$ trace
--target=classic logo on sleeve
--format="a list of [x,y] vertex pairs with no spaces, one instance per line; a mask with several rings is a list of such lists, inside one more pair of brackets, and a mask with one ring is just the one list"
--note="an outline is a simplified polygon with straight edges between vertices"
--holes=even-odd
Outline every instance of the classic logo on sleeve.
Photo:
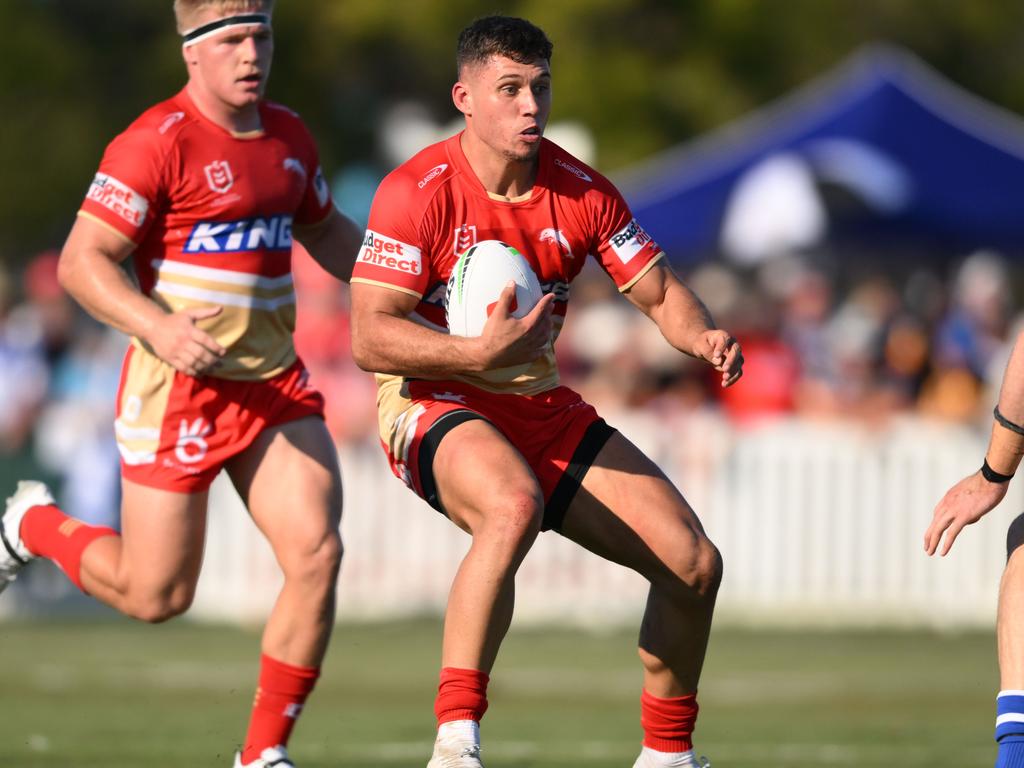
[[438,176],[445,172],[448,166],[447,164],[439,164],[433,168],[419,181],[417,185],[419,189],[423,189],[428,183]]
[[92,200],[116,214],[134,227],[141,227],[145,221],[149,205],[147,200],[141,195],[123,183],[109,175],[99,173],[94,177],[87,194],[87,199]]
[[649,244],[653,242],[651,237],[634,218],[622,229],[611,237],[608,243],[623,264],[627,264],[642,250]]
[[556,157],[554,160],[555,165],[560,167],[582,180],[589,182],[593,182],[593,179],[585,172],[576,166],[561,159]]
[[166,133],[171,127],[179,121],[184,118],[185,114],[184,112],[179,111],[170,114],[166,117],[159,127],[158,132],[162,135]]
[[372,264],[378,266],[404,274],[413,275],[420,275],[422,271],[422,258],[420,249],[416,247],[382,235],[371,230],[367,230],[358,261],[362,263]]

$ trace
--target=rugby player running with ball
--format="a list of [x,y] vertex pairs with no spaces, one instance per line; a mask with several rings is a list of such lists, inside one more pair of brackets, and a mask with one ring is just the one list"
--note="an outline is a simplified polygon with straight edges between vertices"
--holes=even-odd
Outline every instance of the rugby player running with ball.
[[[360,367],[378,373],[380,433],[395,475],[474,539],[452,584],[445,620],[439,689],[434,707],[439,729],[429,768],[481,768],[479,722],[486,709],[488,677],[513,614],[515,574],[540,530],[553,530],[605,558],[640,572],[651,584],[640,632],[639,653],[644,673],[640,703],[644,740],[636,768],[698,765],[692,746],[698,687],[723,560],[684,498],[656,465],[568,388],[559,385],[553,347],[565,314],[569,285],[592,254],[626,298],[654,321],[675,349],[710,363],[729,387],[742,376],[740,345],[724,330],[716,329],[704,305],[672,272],[661,250],[634,219],[620,194],[606,179],[542,136],[551,108],[551,44],[542,30],[522,19],[494,16],[475,21],[459,35],[454,104],[465,117],[465,131],[420,152],[388,176],[377,191],[364,244],[352,278],[353,354]],[[479,337],[458,337],[446,333],[444,293],[453,264],[474,242],[499,239],[523,253],[548,293],[521,319],[510,316],[514,287],[507,287]]]

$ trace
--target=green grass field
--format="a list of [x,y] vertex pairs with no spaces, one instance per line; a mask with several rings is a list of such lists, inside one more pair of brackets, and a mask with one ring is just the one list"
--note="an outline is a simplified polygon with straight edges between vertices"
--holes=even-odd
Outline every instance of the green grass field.
[[[715,632],[705,671],[696,746],[720,767],[825,768],[830,766],[963,768],[991,765],[995,751],[991,736],[997,680],[992,633],[944,634],[902,631],[793,632],[725,629]],[[115,621],[0,623],[0,764],[19,768],[230,767],[232,750],[242,738],[254,682],[258,632],[177,622],[157,627]],[[593,633],[566,629],[512,629],[492,679],[490,709],[482,727],[487,768],[630,768],[638,749],[639,665],[634,656],[634,632]],[[425,767],[433,737],[432,703],[441,630],[437,621],[338,627],[323,678],[296,733],[291,752],[301,768],[367,768],[379,766]]]

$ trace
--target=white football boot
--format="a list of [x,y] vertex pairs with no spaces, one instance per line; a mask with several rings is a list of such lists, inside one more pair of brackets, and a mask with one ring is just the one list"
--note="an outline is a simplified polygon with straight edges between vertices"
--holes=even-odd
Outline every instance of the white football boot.
[[55,500],[46,485],[37,481],[19,481],[15,493],[6,500],[6,509],[0,521],[0,583],[0,593],[16,578],[18,572],[37,557],[25,547],[20,535],[21,520],[30,508],[55,504]]
[[484,768],[480,756],[481,748],[479,744],[479,726],[477,722],[468,720],[444,723],[439,729],[432,756],[426,768]]
[[632,768],[711,768],[711,762],[705,757],[697,758],[692,751],[675,754],[672,759],[666,761],[667,753],[659,753],[644,747]]
[[241,762],[241,752],[235,752],[234,768],[295,768],[294,764],[288,756],[285,748],[281,746],[265,748],[261,753],[260,757],[246,765]]
[[438,740],[435,745],[431,760],[427,763],[427,768],[484,768],[480,758],[480,745],[447,745]]

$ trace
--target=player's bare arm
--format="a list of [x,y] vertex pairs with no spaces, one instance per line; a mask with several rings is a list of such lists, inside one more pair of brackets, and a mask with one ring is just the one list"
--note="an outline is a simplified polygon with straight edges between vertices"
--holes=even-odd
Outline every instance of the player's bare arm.
[[716,328],[708,310],[700,300],[674,273],[663,261],[654,266],[624,294],[629,300],[655,322],[668,342],[684,353],[706,361],[722,374],[721,382],[723,387],[733,386],[742,376],[743,357],[740,345],[727,331]]
[[992,425],[990,439],[982,468],[960,481],[947,492],[934,510],[932,520],[924,536],[924,547],[928,555],[932,555],[941,548],[941,555],[946,555],[964,527],[979,520],[996,506],[1005,496],[1009,483],[1024,455],[1024,333],[1017,338],[1003,378],[997,410]]
[[544,353],[550,344],[553,294],[544,296],[529,314],[520,319],[511,316],[510,307],[515,291],[512,285],[504,290],[480,337],[460,337],[434,331],[407,318],[419,302],[417,297],[387,288],[361,283],[352,284],[352,346],[354,361],[366,371],[424,377],[443,377],[461,373],[480,372],[530,362]]
[[355,260],[358,255],[364,232],[353,220],[333,206],[327,216],[317,224],[302,226],[296,225],[293,229],[293,235],[319,264],[323,269],[336,278],[345,282],[349,282]]
[[170,313],[142,293],[120,265],[134,251],[134,245],[118,233],[81,215],[76,220],[62,251],[59,264],[59,278],[62,286],[96,319],[143,341],[163,360],[180,372],[193,376],[199,375],[213,367],[226,350],[208,334],[196,326],[196,322],[220,314],[221,307],[196,308]]

